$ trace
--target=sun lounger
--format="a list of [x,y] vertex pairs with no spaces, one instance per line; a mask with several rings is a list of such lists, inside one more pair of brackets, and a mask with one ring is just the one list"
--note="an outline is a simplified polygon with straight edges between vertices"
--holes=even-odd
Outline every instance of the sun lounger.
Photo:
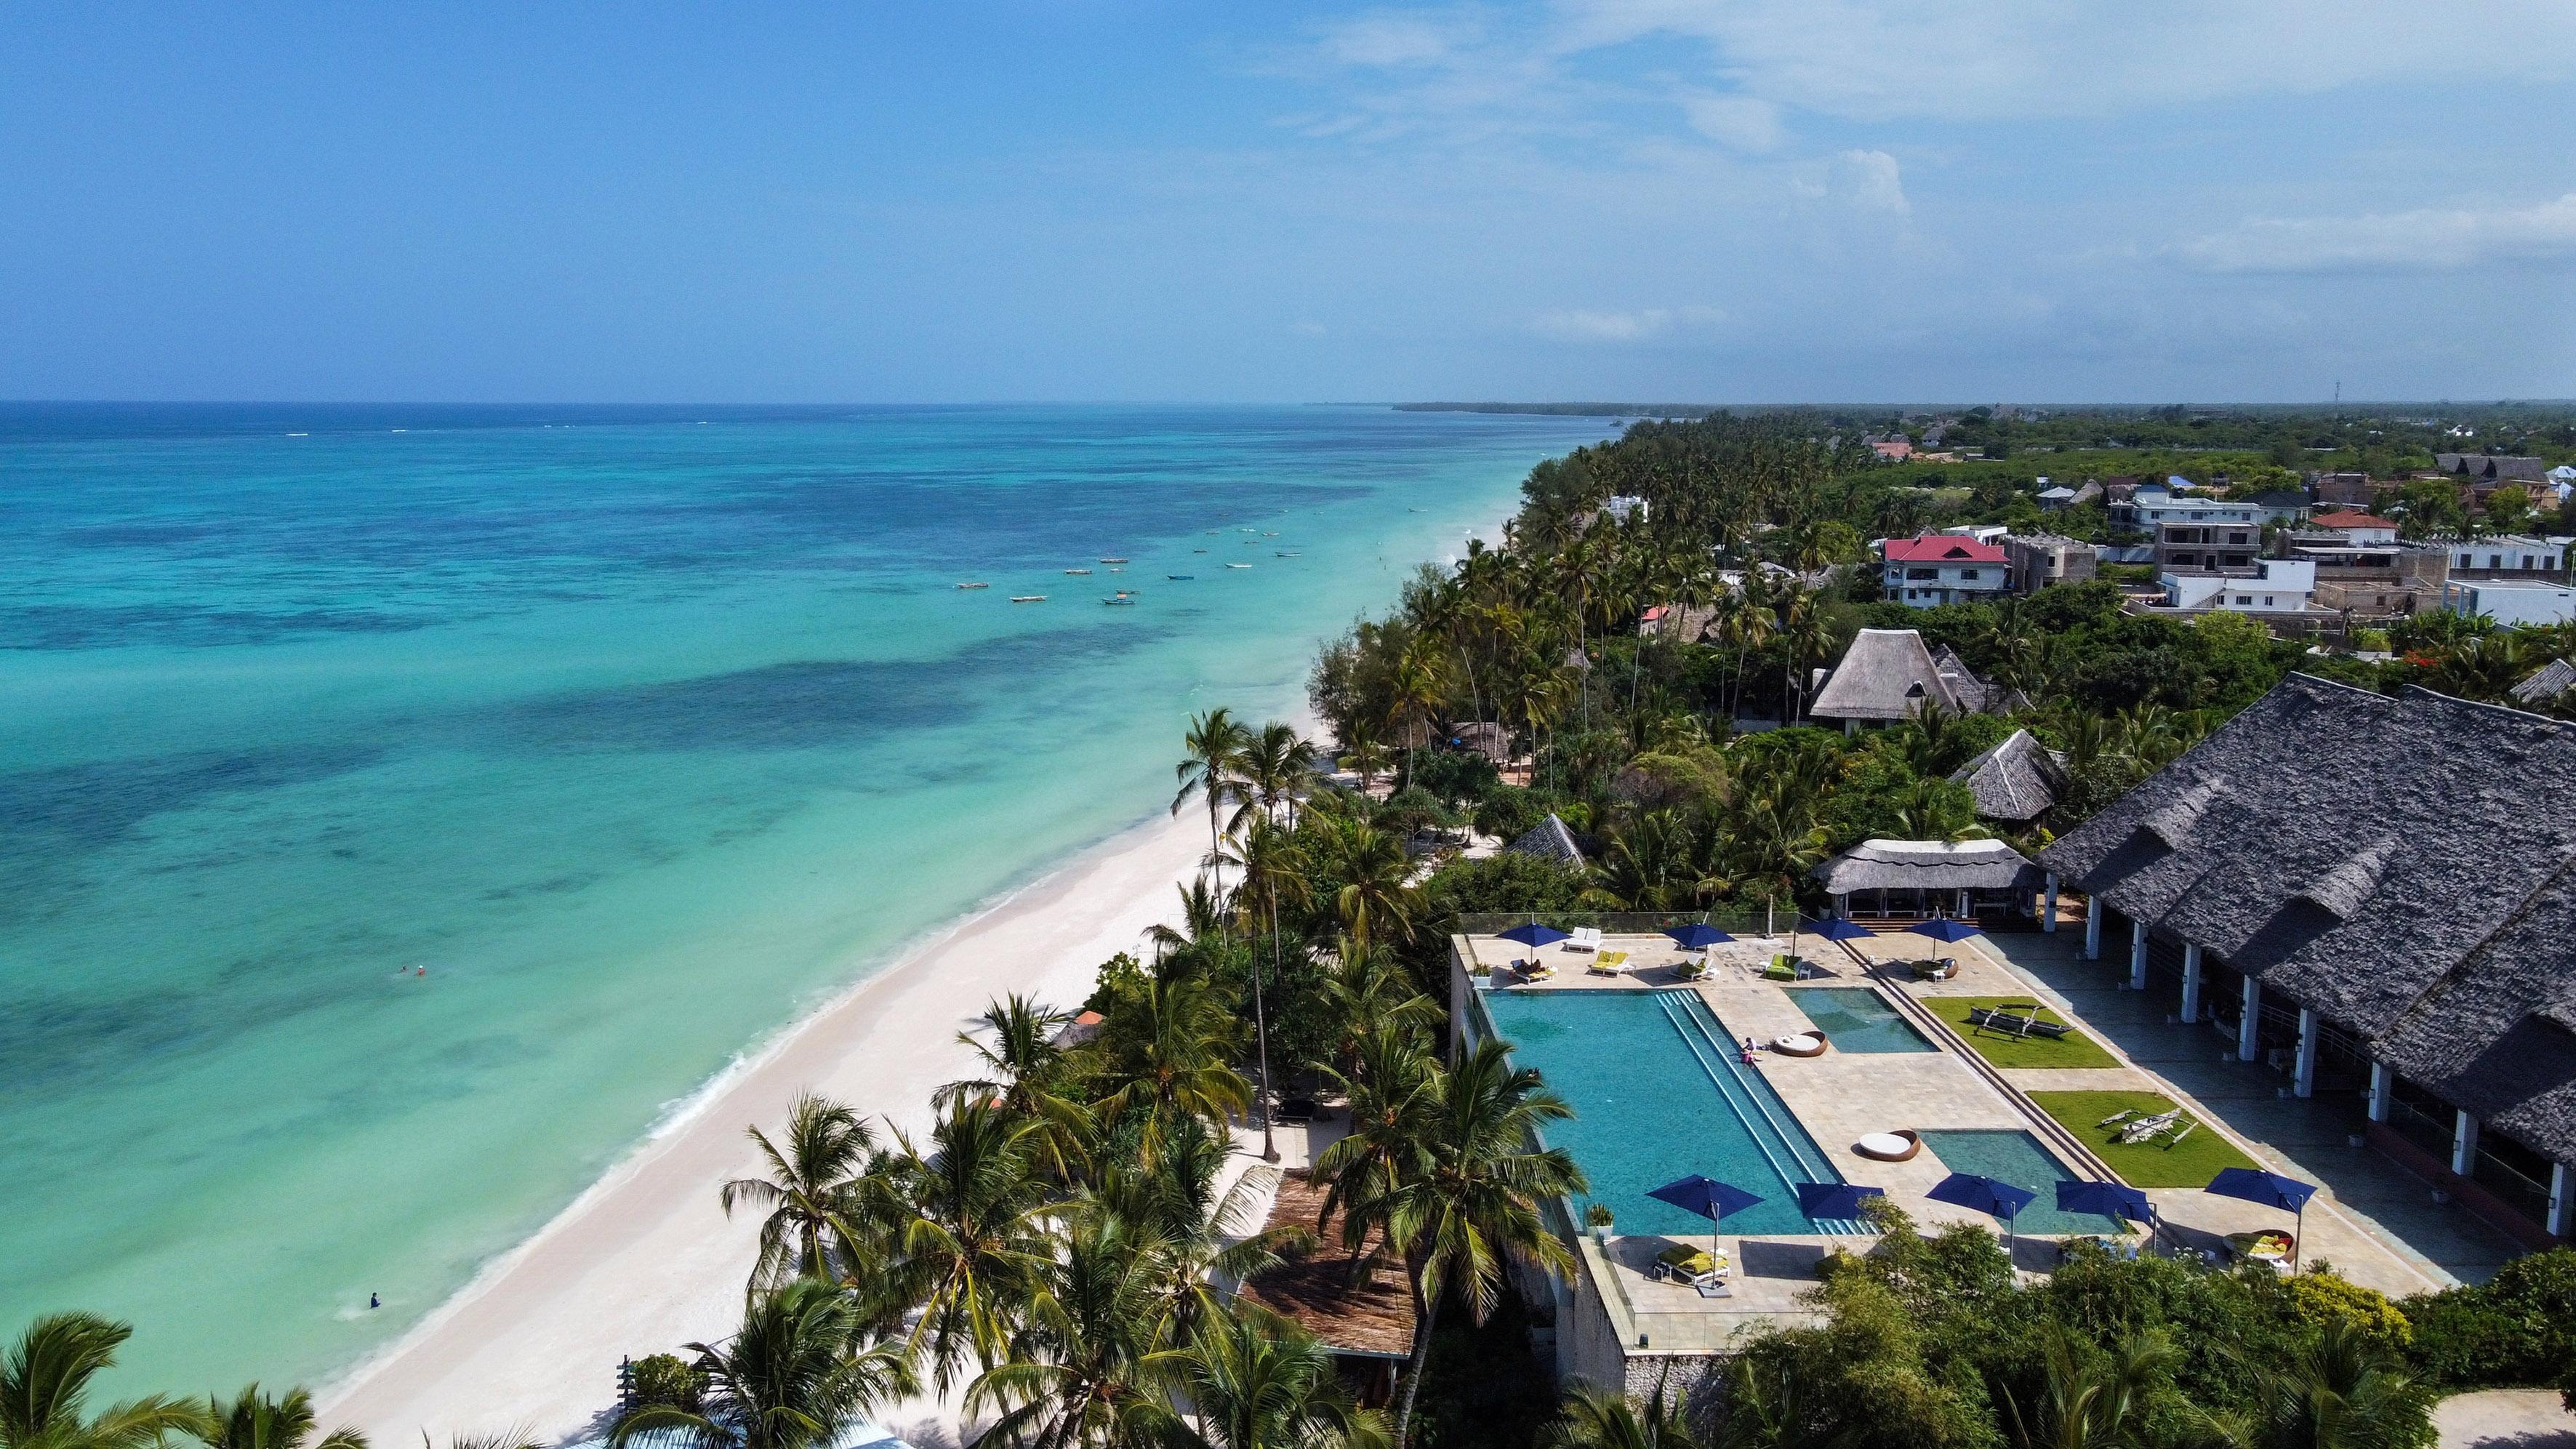
[[1577,927],[1563,944],[1565,950],[1580,952],[1598,952],[1602,945],[1604,933],[1597,927]]
[[1774,955],[1762,973],[1765,980],[1795,981],[1801,978],[1800,963],[1793,958],[1785,955]]
[[1650,1279],[1689,1284],[1702,1290],[1702,1296],[1720,1296],[1706,1292],[1709,1285],[1722,1286],[1731,1271],[1731,1265],[1723,1254],[1687,1245],[1678,1244],[1662,1251],[1647,1272]]
[[2181,1117],[2181,1109],[2177,1108],[2153,1116],[2140,1118],[2121,1127],[2117,1133],[2116,1140],[2123,1145],[2133,1145],[2145,1142],[2171,1128]]
[[1969,1008],[1970,1025],[2009,1035],[2063,1038],[2071,1030],[2067,1025],[2042,1021],[2037,1017],[2038,1008],[2034,1005],[2022,1009],[1975,1007]]
[[1956,960],[1952,958],[1942,958],[1937,960],[1927,959],[1907,963],[1915,979],[1923,981],[1940,981],[1950,979],[1956,975],[1958,969]]
[[1623,951],[1602,951],[1586,966],[1586,974],[1615,977],[1622,975],[1630,954]]
[[1707,975],[1709,967],[1700,960],[1687,960],[1676,966],[1676,978],[1683,981],[1696,981]]

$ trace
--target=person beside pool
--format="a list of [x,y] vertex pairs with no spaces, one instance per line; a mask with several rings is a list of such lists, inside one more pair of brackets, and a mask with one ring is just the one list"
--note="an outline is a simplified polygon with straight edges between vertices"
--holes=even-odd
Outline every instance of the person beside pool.
[[1754,1038],[1749,1036],[1744,1039],[1741,1049],[1741,1061],[1747,1065],[1756,1065],[1756,1053],[1758,1049]]

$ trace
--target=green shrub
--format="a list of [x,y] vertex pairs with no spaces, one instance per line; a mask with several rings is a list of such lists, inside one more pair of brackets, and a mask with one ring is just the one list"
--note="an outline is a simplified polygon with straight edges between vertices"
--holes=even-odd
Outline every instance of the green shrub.
[[2576,1360],[2576,1250],[2562,1248],[2511,1260],[2486,1284],[2413,1297],[2399,1305],[2415,1331],[2411,1357],[2421,1372],[2448,1388],[2557,1384]]
[[635,1360],[632,1366],[632,1393],[634,1404],[637,1408],[661,1406],[695,1412],[704,1378],[697,1368],[675,1355],[662,1353]]
[[2303,1323],[2321,1327],[2333,1319],[2345,1320],[2381,1341],[2401,1348],[2412,1341],[2412,1329],[2406,1317],[2383,1293],[2352,1283],[2334,1272],[2321,1261],[2289,1280],[2292,1305]]

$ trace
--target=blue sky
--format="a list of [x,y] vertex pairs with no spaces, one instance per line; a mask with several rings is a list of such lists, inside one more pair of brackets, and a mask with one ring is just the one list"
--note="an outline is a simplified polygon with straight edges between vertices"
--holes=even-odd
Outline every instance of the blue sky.
[[0,9],[0,397],[603,401],[1337,400],[1439,397],[1676,400],[2285,400],[2576,395],[2576,7],[2563,0],[2172,0],[2151,6],[2083,0],[1592,0],[1434,6],[1108,3],[322,7],[22,2]]

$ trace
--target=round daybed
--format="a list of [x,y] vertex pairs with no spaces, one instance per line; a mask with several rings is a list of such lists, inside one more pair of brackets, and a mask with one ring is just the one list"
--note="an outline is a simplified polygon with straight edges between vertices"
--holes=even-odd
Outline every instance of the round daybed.
[[1779,1054],[1793,1057],[1806,1058],[1821,1056],[1827,1049],[1826,1039],[1821,1033],[1810,1032],[1778,1037],[1771,1044],[1771,1050]]
[[1911,1129],[1900,1129],[1893,1132],[1866,1134],[1855,1142],[1853,1150],[1861,1156],[1879,1161],[1900,1162],[1912,1159],[1921,1149],[1922,1144],[1918,1134]]

